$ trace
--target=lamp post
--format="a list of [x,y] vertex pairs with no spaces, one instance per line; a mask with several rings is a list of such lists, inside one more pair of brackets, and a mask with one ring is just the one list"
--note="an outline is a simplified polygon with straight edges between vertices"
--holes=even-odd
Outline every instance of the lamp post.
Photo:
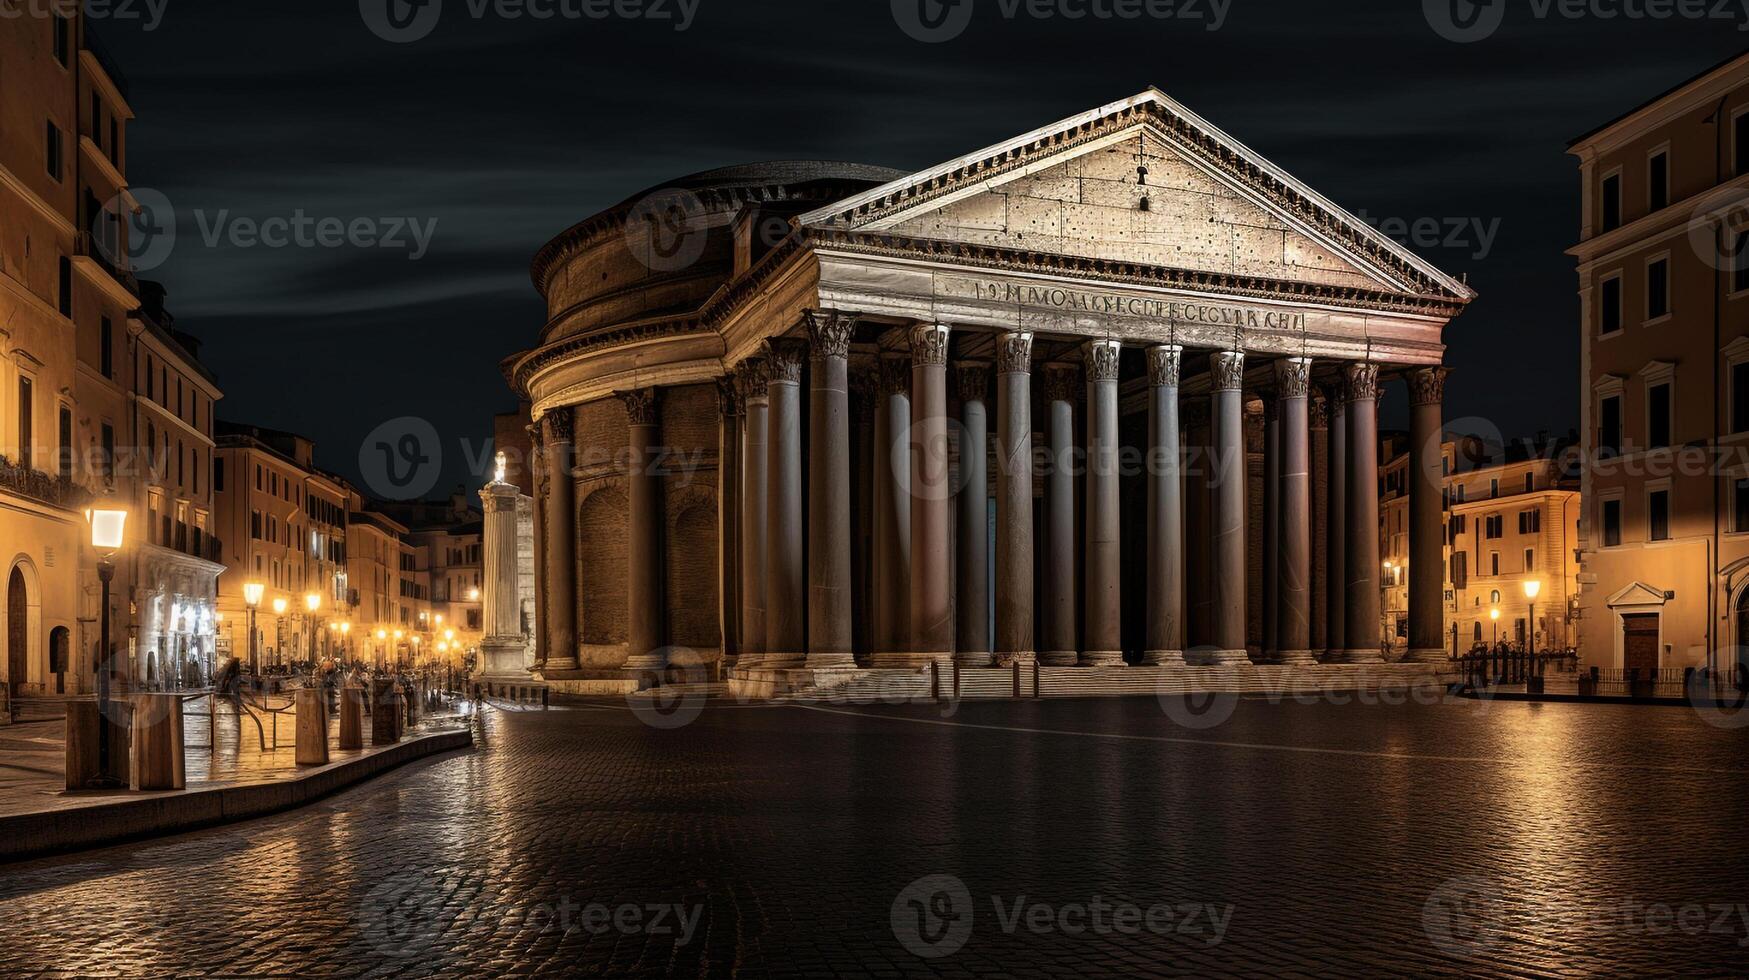
[[1499,607],[1492,607],[1490,611],[1489,615],[1493,625],[1493,641],[1496,646],[1498,642],[1498,624],[1501,614]]
[[317,636],[315,615],[320,606],[321,600],[319,593],[312,592],[305,595],[305,603],[308,616],[309,649],[306,653],[307,659],[313,663],[316,661]]
[[342,659],[350,659],[350,654],[348,649],[351,624],[349,621],[343,621],[339,625],[341,636],[341,649]]
[[123,509],[93,509],[86,514],[91,533],[92,547],[99,554],[98,573],[101,586],[100,637],[98,681],[98,773],[92,783],[92,788],[111,788],[121,783],[110,774],[110,699],[113,656],[111,649],[110,594],[115,567],[115,557],[123,545],[127,511]]
[[376,653],[377,667],[382,667],[386,659],[383,653],[384,642],[388,636],[384,629],[379,628],[375,631],[376,647]]
[[273,600],[272,605],[276,619],[276,648],[274,656],[274,663],[277,667],[283,658],[283,649],[285,641],[283,617],[288,606],[287,600],[283,597],[277,597]]
[[1535,632],[1536,628],[1535,611],[1536,600],[1539,596],[1542,584],[1539,579],[1532,578],[1526,580],[1523,584],[1524,592],[1528,602],[1527,637],[1527,655],[1531,663],[1535,665]]
[[253,675],[259,676],[259,667],[256,620],[256,614],[264,592],[264,584],[259,582],[248,582],[243,585],[244,599],[249,612],[248,619],[249,642],[248,653],[250,670]]

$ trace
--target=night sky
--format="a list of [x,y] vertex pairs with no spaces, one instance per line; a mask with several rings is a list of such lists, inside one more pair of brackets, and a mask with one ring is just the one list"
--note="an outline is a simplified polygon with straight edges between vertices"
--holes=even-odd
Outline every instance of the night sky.
[[[1440,36],[1420,1],[1195,0],[1175,19],[1034,19],[1012,0],[972,0],[972,19],[954,39],[927,45],[906,34],[890,0],[684,0],[693,21],[682,31],[680,0],[644,0],[651,16],[622,19],[473,15],[483,0],[444,0],[435,30],[413,43],[388,43],[367,26],[391,0],[305,0],[290,4],[173,0],[114,0],[116,15],[92,22],[131,83],[130,181],[162,193],[175,209],[179,237],[167,261],[144,275],[165,281],[179,326],[196,333],[227,394],[219,416],[301,432],[317,440],[319,464],[356,479],[364,435],[391,417],[421,415],[441,434],[443,471],[437,489],[482,482],[469,461],[486,459],[492,413],[515,407],[497,367],[502,357],[532,345],[545,315],[526,271],[537,248],[577,220],[669,178],[732,163],[791,158],[850,160],[916,170],[1156,85],[1348,209],[1379,219],[1433,219],[1440,233],[1410,247],[1452,275],[1467,273],[1482,298],[1449,330],[1448,420],[1513,436],[1576,426],[1579,384],[1576,276],[1565,252],[1578,236],[1578,175],[1567,142],[1745,48],[1741,9],[1729,20],[1567,19],[1541,3],[1497,1],[1505,22],[1488,38],[1463,45]],[[408,229],[403,247],[268,247],[236,240],[238,225],[301,213],[309,218],[437,221],[423,255]],[[1112,0],[1066,0],[1051,10],[1107,10]]]

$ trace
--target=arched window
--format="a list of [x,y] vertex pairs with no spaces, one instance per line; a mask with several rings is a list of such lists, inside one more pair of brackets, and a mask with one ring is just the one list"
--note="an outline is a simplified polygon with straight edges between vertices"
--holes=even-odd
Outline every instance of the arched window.
[[1500,590],[1492,590],[1490,597],[1490,602],[1493,604],[1500,604],[1502,597]]

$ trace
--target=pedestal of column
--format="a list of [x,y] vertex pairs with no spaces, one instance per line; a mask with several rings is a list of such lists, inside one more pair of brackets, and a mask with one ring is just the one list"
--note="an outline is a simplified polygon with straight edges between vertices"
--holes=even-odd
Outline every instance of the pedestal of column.
[[742,615],[741,654],[737,666],[750,668],[764,666],[766,646],[766,602],[768,479],[769,400],[768,393],[770,370],[765,358],[761,356],[746,360],[737,371],[737,381],[743,390],[744,424],[742,474],[742,585],[741,589]]
[[543,529],[546,535],[547,633],[547,671],[579,670],[577,622],[577,574],[575,488],[572,471],[573,408],[561,407],[548,412],[542,420],[546,427],[545,452],[547,466],[546,487],[546,508]]
[[806,623],[807,595],[803,532],[803,475],[801,455],[801,373],[807,343],[793,337],[767,341],[769,425],[767,469],[766,640],[762,665],[769,669],[796,668],[805,663],[807,642]]
[[1045,392],[1050,460],[1045,482],[1045,566],[1043,579],[1044,649],[1038,652],[1039,663],[1048,666],[1074,666],[1078,661],[1075,612],[1076,596],[1074,469],[1075,449],[1073,404],[1079,380],[1077,369],[1069,365],[1051,364],[1045,368]]
[[530,683],[532,676],[525,663],[526,638],[522,632],[518,588],[518,532],[517,521],[519,488],[504,481],[502,468],[504,457],[501,452],[498,457],[500,469],[495,479],[480,491],[483,507],[482,534],[482,622],[484,637],[480,645],[481,655],[477,678],[490,682]]
[[850,435],[848,359],[855,317],[830,311],[813,311],[807,315],[811,356],[809,451],[808,647],[806,663],[810,669],[849,669],[855,667],[852,610]]
[[1086,648],[1079,661],[1084,667],[1120,666],[1124,665],[1121,630],[1121,518],[1119,484],[1118,381],[1122,344],[1113,340],[1097,340],[1084,345],[1088,405],[1085,557],[1087,578],[1085,596]]
[[661,478],[657,469],[661,443],[656,388],[647,388],[619,393],[627,411],[629,454],[627,481],[627,597],[628,601],[627,656],[625,670],[663,670],[667,665],[663,587]]
[[1034,558],[1031,375],[1032,334],[1028,333],[1003,333],[996,340],[998,397],[996,587],[996,657],[1000,665],[1034,663]]
[[1372,363],[1354,363],[1345,368],[1347,429],[1346,532],[1345,560],[1347,585],[1344,662],[1352,663],[1382,663],[1381,597],[1378,577],[1380,573],[1377,415],[1378,367]]
[[1444,603],[1445,564],[1443,545],[1444,508],[1443,489],[1444,480],[1442,403],[1446,369],[1430,368],[1412,372],[1408,377],[1411,400],[1409,481],[1410,539],[1408,628],[1410,641],[1406,660],[1419,663],[1444,663],[1449,658],[1445,646]]
[[970,361],[954,364],[955,381],[961,408],[959,463],[956,563],[958,573],[955,591],[956,635],[955,661],[965,667],[984,667],[993,664],[990,617],[989,536],[988,425],[986,402],[990,364]]
[[912,329],[912,414],[909,443],[912,462],[911,483],[911,663],[951,662],[955,640],[951,593],[952,579],[950,528],[951,465],[948,437],[946,377],[950,329],[941,324],[921,324]]
[[1250,662],[1246,644],[1247,557],[1246,552],[1246,460],[1243,395],[1244,353],[1222,352],[1211,356],[1212,391],[1211,400],[1212,451],[1211,524],[1213,538],[1211,631],[1212,649],[1204,654],[1205,661],[1217,664]]
[[1346,648],[1347,596],[1347,510],[1348,432],[1345,387],[1340,382],[1327,390],[1329,421],[1327,487],[1327,630],[1326,661],[1342,662]]
[[1311,360],[1303,357],[1276,361],[1276,379],[1279,411],[1278,538],[1276,635],[1278,647],[1276,661],[1298,666],[1316,662],[1311,646],[1311,555],[1310,430],[1309,407]]
[[1179,413],[1179,392],[1183,347],[1165,344],[1148,350],[1149,382],[1149,450],[1147,456],[1147,571],[1146,645],[1141,662],[1148,666],[1175,665],[1184,663],[1185,626],[1183,476]]
[[873,602],[871,663],[877,667],[901,667],[909,665],[911,512],[909,432],[911,411],[909,358],[899,354],[883,354],[880,361],[880,377],[873,437],[874,509]]

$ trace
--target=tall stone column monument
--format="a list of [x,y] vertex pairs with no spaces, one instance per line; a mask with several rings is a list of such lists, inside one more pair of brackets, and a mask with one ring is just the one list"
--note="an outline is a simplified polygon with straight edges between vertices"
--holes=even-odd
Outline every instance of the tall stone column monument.
[[518,516],[520,489],[505,481],[505,456],[498,453],[493,481],[480,491],[483,503],[483,585],[482,594],[484,635],[476,680],[497,683],[528,683],[533,679],[527,664],[527,639],[522,630],[519,572],[519,535]]

